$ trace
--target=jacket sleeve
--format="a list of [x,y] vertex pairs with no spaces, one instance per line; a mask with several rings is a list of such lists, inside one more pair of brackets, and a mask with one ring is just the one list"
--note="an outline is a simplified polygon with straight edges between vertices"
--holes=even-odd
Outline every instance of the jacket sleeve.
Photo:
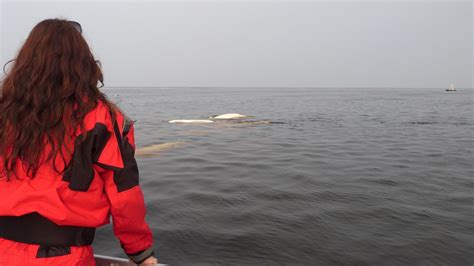
[[104,182],[105,187],[105,191],[110,203],[114,234],[119,240],[121,245],[125,252],[134,262],[138,263],[153,255],[153,244],[152,233],[145,220],[146,211],[145,207],[143,194],[139,185],[139,176],[137,164],[134,155],[135,151],[134,130],[133,124],[125,117],[121,115],[113,126],[113,132],[110,137],[96,162],[94,167],[99,173]]

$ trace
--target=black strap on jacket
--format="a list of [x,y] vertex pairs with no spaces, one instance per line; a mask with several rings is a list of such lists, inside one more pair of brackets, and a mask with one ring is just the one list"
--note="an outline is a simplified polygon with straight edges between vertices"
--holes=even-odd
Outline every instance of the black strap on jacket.
[[123,132],[122,134],[123,136],[127,135],[128,131],[129,132],[132,125],[134,121],[129,118],[128,116],[124,115],[124,123],[122,131]]
[[50,246],[82,246],[91,245],[94,239],[95,229],[94,227],[62,226],[55,224],[46,218],[35,212],[21,216],[0,216],[0,237],[10,240],[23,243]]

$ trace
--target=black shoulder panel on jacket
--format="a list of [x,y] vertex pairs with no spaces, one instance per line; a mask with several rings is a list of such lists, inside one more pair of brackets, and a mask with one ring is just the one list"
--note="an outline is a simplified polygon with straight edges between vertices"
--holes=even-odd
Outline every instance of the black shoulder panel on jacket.
[[77,191],[87,191],[94,177],[92,163],[97,161],[104,147],[111,135],[104,124],[97,122],[93,129],[86,132],[80,136],[77,137],[74,144],[74,152],[71,160],[69,164],[66,168],[63,175],[63,180],[70,182],[69,189]]
[[74,146],[74,152],[71,160],[65,170],[63,176],[63,180],[69,182],[69,189],[77,191],[87,191],[94,177],[93,167],[92,164],[96,164],[106,169],[112,170],[114,174],[113,178],[119,192],[125,191],[138,185],[139,183],[139,176],[137,163],[134,156],[135,151],[132,145],[130,144],[127,136],[120,133],[117,123],[114,123],[114,131],[121,155],[124,167],[120,168],[99,163],[98,159],[105,145],[111,136],[105,125],[101,123],[97,123],[92,130],[88,131],[82,135],[77,137]]
[[123,162],[124,168],[114,171],[114,182],[117,187],[117,191],[120,192],[124,191],[139,185],[139,175],[137,163],[134,156],[135,152],[133,146],[129,142],[126,133],[128,133],[128,129],[122,136],[120,132],[116,122],[114,128],[114,129],[117,140],[119,144]]

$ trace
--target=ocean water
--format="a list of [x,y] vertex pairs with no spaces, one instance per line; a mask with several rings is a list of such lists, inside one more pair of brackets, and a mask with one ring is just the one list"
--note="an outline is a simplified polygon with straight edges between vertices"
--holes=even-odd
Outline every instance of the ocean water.
[[[377,89],[233,88],[118,88],[103,90],[131,117],[136,120],[136,143],[138,147],[171,142],[170,147],[153,156],[137,158],[148,212],[147,220],[154,233],[156,254],[160,260],[173,266],[184,265],[472,265],[474,261],[474,183],[473,154],[474,114],[473,110],[474,90],[445,91],[441,89]],[[205,119],[211,115],[234,112],[254,116],[251,121],[269,121],[273,123],[218,123],[199,125],[167,123],[173,119]],[[94,247],[96,253],[124,257],[110,225],[97,231]]]

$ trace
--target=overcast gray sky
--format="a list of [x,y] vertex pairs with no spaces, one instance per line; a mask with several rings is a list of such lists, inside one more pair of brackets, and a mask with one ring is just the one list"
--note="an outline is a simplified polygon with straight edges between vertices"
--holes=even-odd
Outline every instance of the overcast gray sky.
[[445,87],[452,83],[459,87],[473,87],[473,5],[471,1],[447,1],[443,2],[421,1],[373,1],[369,2],[355,1],[290,1],[286,2],[266,1],[130,1],[126,2],[96,1],[73,2],[15,1],[1,0],[1,64],[13,58],[34,25],[45,18],[62,17],[78,21],[83,25],[84,34],[96,56],[103,64],[106,86],[165,86],[312,87]]

